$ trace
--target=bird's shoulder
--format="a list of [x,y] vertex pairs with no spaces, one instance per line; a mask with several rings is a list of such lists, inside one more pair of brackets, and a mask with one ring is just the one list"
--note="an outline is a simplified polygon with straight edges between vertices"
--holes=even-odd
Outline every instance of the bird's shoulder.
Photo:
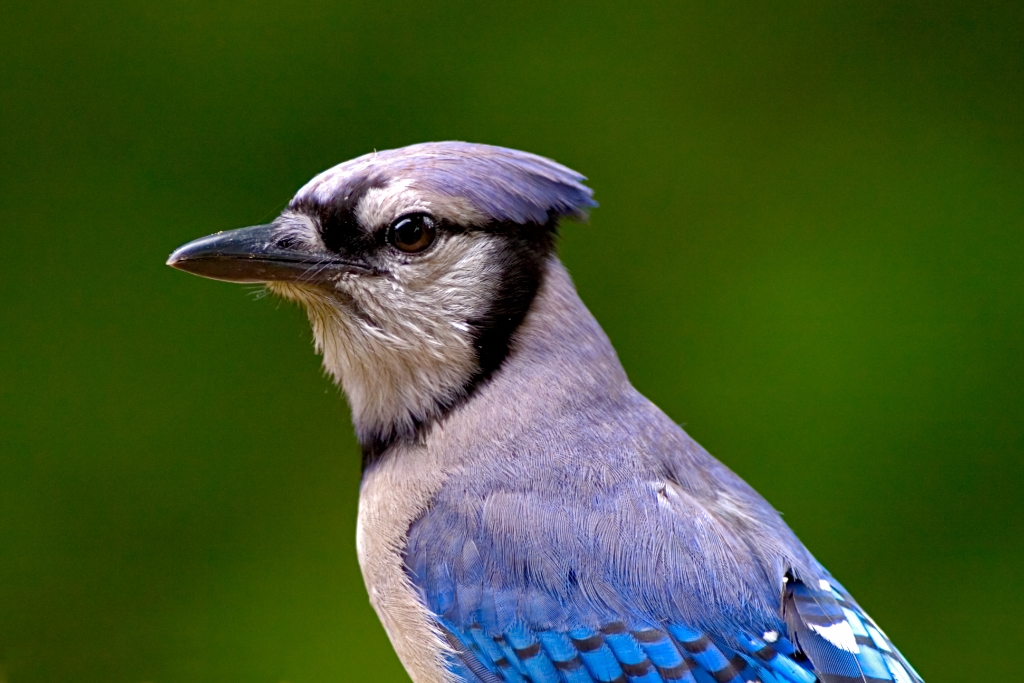
[[[706,451],[654,405],[638,394],[609,409],[592,411],[601,419],[557,415],[531,420],[528,428],[500,439],[482,439],[448,471],[429,504],[411,525],[406,554],[421,565],[463,566],[455,560],[471,542],[484,565],[497,575],[513,577],[512,567],[525,567],[551,590],[563,590],[563,577],[572,571],[580,582],[615,581],[615,590],[672,592],[679,609],[681,596],[693,596],[697,610],[706,615],[710,602],[727,611],[740,602],[748,612],[752,601],[764,612],[777,612],[782,577],[789,569],[816,580],[825,574],[771,506],[745,482]],[[726,588],[706,591],[709,576]]]
[[762,498],[673,424],[641,415],[644,429],[627,431],[614,423],[520,435],[501,454],[467,458],[446,480],[422,515],[410,526],[403,560],[411,582],[458,654],[451,670],[468,681],[731,681],[806,683],[813,681],[917,681],[910,668],[853,601],[811,557],[773,509]]
[[413,580],[441,613],[453,611],[467,620],[491,599],[507,600],[507,609],[495,607],[496,628],[525,616],[553,627],[568,628],[577,623],[597,624],[615,617],[640,622],[672,619],[713,631],[741,621],[760,633],[781,626],[781,589],[786,571],[817,580],[826,575],[766,503],[749,490],[707,480],[706,473],[686,478],[629,463],[576,460],[563,454],[546,463],[516,464],[513,458],[492,460],[489,469],[475,466],[448,479],[420,517],[410,526],[404,560]]
[[760,558],[749,545],[715,526],[721,524],[695,503],[655,489],[645,506],[643,486],[623,487],[615,495],[594,499],[590,508],[580,507],[581,497],[568,494],[560,501],[545,493],[494,491],[473,505],[464,497],[453,501],[441,495],[431,510],[412,526],[404,558],[410,581],[452,648],[450,671],[465,682],[527,681],[549,683],[561,681],[731,683],[758,681],[765,683],[920,683],[920,678],[848,593],[819,566],[797,572],[784,554]]

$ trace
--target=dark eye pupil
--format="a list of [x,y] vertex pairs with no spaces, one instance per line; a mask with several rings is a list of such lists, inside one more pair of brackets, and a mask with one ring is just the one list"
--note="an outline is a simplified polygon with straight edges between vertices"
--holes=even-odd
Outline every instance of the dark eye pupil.
[[415,244],[422,238],[423,232],[422,226],[417,221],[407,221],[398,228],[398,233],[397,238],[400,243],[407,244]]
[[389,238],[394,247],[406,252],[415,252],[423,250],[433,242],[435,235],[435,228],[431,218],[424,215],[414,215],[401,218],[396,221],[389,232]]

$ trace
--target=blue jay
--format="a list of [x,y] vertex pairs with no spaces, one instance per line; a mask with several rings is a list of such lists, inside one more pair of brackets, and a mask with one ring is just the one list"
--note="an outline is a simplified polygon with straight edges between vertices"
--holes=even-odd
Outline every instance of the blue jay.
[[181,246],[167,264],[215,280],[265,283],[270,291],[305,306],[325,368],[346,393],[363,457],[356,546],[369,597],[403,665],[416,683],[670,683],[782,683],[923,682],[847,591],[814,559],[770,505],[631,385],[608,339],[580,299],[554,248],[560,218],[584,218],[595,203],[582,175],[543,157],[494,146],[445,141],[368,154],[325,171],[305,185],[271,224],[218,233]]

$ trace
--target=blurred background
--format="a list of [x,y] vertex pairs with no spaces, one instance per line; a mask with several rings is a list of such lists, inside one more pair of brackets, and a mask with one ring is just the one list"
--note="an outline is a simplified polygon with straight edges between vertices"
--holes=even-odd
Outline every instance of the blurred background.
[[368,603],[353,550],[359,459],[344,399],[322,374],[303,312],[249,288],[201,280],[163,266],[172,248],[209,232],[268,221],[313,174],[358,154],[424,140],[461,139],[516,147],[552,157],[586,174],[601,204],[589,224],[566,226],[561,252],[583,296],[611,336],[634,383],[781,510],[795,531],[882,625],[929,683],[1017,679],[1024,590],[1024,171],[1024,4],[1011,2],[654,3],[549,3],[261,1],[83,3],[17,0],[0,4],[0,215],[4,240],[0,284],[0,681],[105,683],[407,681]]

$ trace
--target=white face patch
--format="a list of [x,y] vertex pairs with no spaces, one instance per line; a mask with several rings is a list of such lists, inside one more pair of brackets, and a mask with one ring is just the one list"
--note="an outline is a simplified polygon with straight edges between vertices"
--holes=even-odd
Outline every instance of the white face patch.
[[360,201],[355,213],[356,217],[360,224],[371,230],[388,225],[401,216],[409,213],[420,212],[428,213],[457,225],[469,227],[485,225],[487,217],[462,198],[454,196],[445,196],[420,187],[411,179],[406,178],[392,181],[384,187],[376,187],[368,190]]
[[[370,230],[387,225],[403,214],[422,211],[465,227],[486,225],[488,217],[464,198],[453,194],[431,190],[411,177],[391,177],[383,187],[371,187],[363,196],[355,213],[360,224]],[[374,165],[374,155],[368,155],[327,170],[316,176],[300,189],[293,201],[307,200],[322,204],[329,204],[355,179],[371,173]]]
[[311,200],[323,204],[329,203],[354,176],[364,172],[372,166],[372,155],[364,155],[364,156],[338,165],[322,172],[311,179],[296,193],[294,200]]
[[[316,345],[326,368],[348,395],[357,431],[363,443],[396,435],[413,435],[418,427],[461,398],[483,362],[488,372],[502,359],[501,335],[510,334],[530,302],[534,260],[551,248],[547,225],[561,216],[582,216],[594,203],[581,175],[544,157],[497,147],[458,142],[428,143],[363,155],[320,173],[301,188],[277,223],[282,248],[310,254],[309,277],[269,283],[267,289],[305,305],[312,323]],[[437,240],[421,252],[401,252],[384,238],[397,219],[412,213],[427,213],[435,219]],[[499,230],[475,230],[493,225],[530,227],[525,239],[511,239]],[[501,310],[502,320],[491,320],[491,313]],[[340,255],[331,265],[330,250]]]
[[354,422],[361,439],[412,433],[417,423],[435,417],[442,406],[457,398],[478,368],[470,321],[481,317],[486,311],[503,274],[495,256],[497,244],[484,232],[467,232],[442,236],[429,252],[394,267],[385,275],[346,274],[336,281],[334,292],[318,286],[270,282],[271,291],[303,304],[308,310],[317,349],[323,356],[325,368],[345,390],[352,408]]

